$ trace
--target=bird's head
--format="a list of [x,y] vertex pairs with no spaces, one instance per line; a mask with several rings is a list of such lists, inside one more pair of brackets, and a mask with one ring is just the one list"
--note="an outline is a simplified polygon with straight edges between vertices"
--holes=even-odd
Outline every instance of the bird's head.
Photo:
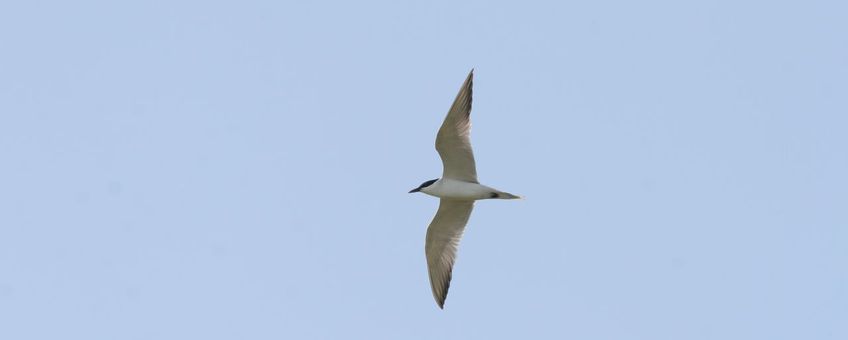
[[429,180],[424,182],[419,186],[416,188],[409,191],[409,193],[411,193],[420,192],[422,189],[427,187],[431,185],[437,181],[439,179],[432,179],[434,180]]

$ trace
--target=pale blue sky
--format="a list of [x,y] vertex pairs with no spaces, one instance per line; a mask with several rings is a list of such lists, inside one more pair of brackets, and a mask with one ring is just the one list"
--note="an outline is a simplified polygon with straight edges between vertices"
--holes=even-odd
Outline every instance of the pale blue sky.
[[[451,2],[424,2],[146,1],[16,1],[0,6],[0,339],[847,339],[848,329],[848,4],[835,1],[735,1]],[[439,310],[431,297],[423,251],[425,229],[439,201],[406,191],[441,174],[441,165],[433,146],[434,134],[470,68],[476,68],[473,140],[481,182],[528,197],[524,200],[479,202],[465,234],[445,311]]]

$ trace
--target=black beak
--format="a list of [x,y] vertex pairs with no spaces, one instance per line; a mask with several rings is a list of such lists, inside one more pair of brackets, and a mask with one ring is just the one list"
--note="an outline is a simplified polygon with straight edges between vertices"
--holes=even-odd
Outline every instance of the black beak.
[[409,193],[412,193],[419,192],[421,188],[419,187],[420,188],[416,188],[409,191]]

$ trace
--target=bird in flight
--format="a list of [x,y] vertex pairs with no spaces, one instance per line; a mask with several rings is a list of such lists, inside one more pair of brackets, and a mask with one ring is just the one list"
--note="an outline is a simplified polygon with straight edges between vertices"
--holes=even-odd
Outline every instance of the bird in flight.
[[443,309],[452,276],[452,271],[460,241],[476,200],[489,199],[516,199],[522,197],[479,184],[477,177],[475,162],[470,141],[470,132],[471,126],[470,115],[472,100],[473,68],[462,86],[437,134],[435,146],[443,162],[443,173],[441,178],[426,181],[408,193],[422,192],[440,198],[440,205],[427,230],[425,249],[432,292],[438,306]]

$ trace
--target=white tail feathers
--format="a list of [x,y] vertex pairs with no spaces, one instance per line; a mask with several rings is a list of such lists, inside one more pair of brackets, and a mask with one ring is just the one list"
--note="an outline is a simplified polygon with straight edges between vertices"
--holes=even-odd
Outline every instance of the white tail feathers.
[[501,199],[522,199],[523,197],[516,195],[504,192],[498,192],[496,197],[492,197],[494,198]]

